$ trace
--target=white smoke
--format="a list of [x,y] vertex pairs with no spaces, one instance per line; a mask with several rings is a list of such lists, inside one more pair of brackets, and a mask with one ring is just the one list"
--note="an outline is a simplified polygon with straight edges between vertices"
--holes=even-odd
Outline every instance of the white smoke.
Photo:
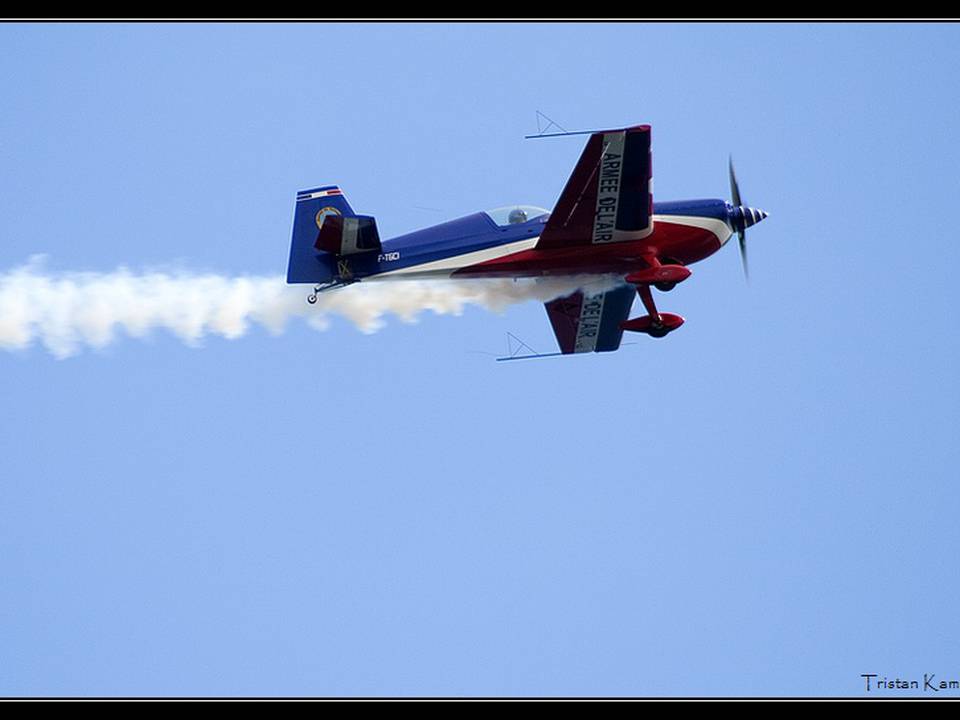
[[66,358],[86,347],[103,348],[116,340],[119,334],[141,339],[157,328],[169,331],[189,345],[198,345],[207,334],[232,339],[241,337],[254,325],[260,325],[273,334],[280,334],[291,318],[299,317],[318,330],[326,329],[331,315],[343,316],[367,334],[383,326],[385,315],[392,314],[407,322],[415,322],[420,311],[459,315],[468,304],[500,312],[511,304],[531,300],[547,301],[582,288],[597,292],[613,287],[620,278],[582,276],[547,280],[414,280],[390,282],[364,282],[321,294],[315,306],[304,302],[310,286],[288,286],[282,276],[235,276],[162,271],[134,273],[122,267],[110,273],[46,271],[40,257],[0,275],[0,350],[24,349],[38,342],[57,358]]

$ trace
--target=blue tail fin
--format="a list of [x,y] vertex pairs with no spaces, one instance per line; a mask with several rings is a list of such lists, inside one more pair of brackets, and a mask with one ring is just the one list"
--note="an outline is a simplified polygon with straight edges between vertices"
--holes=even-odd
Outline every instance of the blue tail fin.
[[287,277],[287,283],[323,283],[332,280],[332,272],[328,264],[321,260],[323,253],[315,248],[320,227],[325,216],[329,214],[336,214],[348,218],[357,217],[338,186],[331,185],[298,192],[297,196]]

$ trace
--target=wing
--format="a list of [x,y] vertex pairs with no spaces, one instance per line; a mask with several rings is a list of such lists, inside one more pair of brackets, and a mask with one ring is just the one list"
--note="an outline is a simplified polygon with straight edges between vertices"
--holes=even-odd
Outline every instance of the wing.
[[652,174],[650,126],[642,125],[629,128],[595,133],[591,135],[543,231],[536,247],[540,249],[558,248],[618,242],[640,239],[652,233],[652,206],[651,183]]
[[544,303],[562,354],[614,351],[619,348],[623,332],[620,326],[628,317],[637,291],[632,285],[624,285],[603,293],[585,294],[581,291]]

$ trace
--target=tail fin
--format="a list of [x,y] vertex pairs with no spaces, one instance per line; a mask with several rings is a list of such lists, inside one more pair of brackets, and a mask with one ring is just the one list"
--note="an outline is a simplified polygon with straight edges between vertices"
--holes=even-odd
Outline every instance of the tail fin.
[[298,192],[297,196],[287,277],[287,283],[322,283],[331,280],[331,273],[326,264],[319,261],[319,254],[315,248],[319,231],[324,219],[327,215],[337,215],[347,218],[358,217],[338,186],[330,185]]

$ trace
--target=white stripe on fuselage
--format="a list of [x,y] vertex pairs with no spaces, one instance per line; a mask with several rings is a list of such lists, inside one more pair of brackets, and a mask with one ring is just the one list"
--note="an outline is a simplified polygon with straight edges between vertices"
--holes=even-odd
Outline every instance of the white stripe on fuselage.
[[[470,252],[394,270],[390,270],[371,276],[364,280],[385,279],[411,279],[419,277],[448,277],[453,273],[463,268],[534,248],[540,236]],[[707,217],[670,215],[655,215],[653,227],[659,222],[686,225],[708,230],[716,236],[721,245],[725,244],[731,235],[731,229],[721,220]]]
[[711,217],[672,215],[654,215],[654,222],[671,223],[696,227],[710,231],[716,236],[721,245],[725,244],[730,237],[732,232],[730,228],[724,221]]
[[405,278],[439,276],[448,276],[459,269],[479,263],[500,258],[515,253],[531,249],[535,246],[540,237],[539,236],[476,251],[470,252],[395,270],[390,270],[370,277],[369,279],[382,278]]

